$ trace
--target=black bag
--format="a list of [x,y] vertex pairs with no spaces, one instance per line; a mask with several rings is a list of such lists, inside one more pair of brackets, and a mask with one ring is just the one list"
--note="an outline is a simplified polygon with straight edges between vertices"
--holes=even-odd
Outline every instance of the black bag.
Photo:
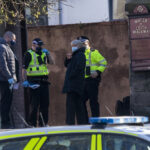
[[115,111],[117,116],[130,115],[130,96],[127,96],[123,98],[123,101],[119,100],[117,100],[115,108]]
[[123,105],[124,115],[130,115],[130,96],[127,96],[123,98]]
[[121,100],[117,100],[115,108],[115,112],[117,116],[123,116],[124,114],[123,106],[123,102]]

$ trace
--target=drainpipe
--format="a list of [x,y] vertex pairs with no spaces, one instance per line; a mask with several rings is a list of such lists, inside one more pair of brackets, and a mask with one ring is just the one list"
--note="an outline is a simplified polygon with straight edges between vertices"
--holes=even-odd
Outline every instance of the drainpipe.
[[108,3],[109,7],[109,21],[112,21],[113,19],[113,0],[108,0],[109,5]]
[[62,23],[62,4],[61,0],[58,0],[58,4],[59,16],[59,25],[63,24]]

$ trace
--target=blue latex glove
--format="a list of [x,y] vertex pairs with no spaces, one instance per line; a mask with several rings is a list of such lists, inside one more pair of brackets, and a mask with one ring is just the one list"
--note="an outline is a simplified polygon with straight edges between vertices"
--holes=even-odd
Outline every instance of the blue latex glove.
[[11,78],[9,79],[8,80],[9,84],[14,84],[15,82],[16,81],[12,78]]
[[38,84],[30,84],[29,87],[33,89],[36,89],[40,87],[40,85]]
[[51,54],[50,53],[47,49],[42,49],[42,53],[43,52],[47,55]]
[[22,84],[23,87],[29,87],[29,85],[30,85],[28,81],[24,81]]

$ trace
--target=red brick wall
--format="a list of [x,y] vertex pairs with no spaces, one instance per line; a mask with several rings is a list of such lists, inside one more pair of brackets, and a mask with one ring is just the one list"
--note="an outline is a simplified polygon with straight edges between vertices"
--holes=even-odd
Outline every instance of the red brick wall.
[[28,38],[29,48],[31,46],[31,42],[35,37],[39,37],[43,40],[45,44],[45,48],[49,49],[51,53],[55,60],[55,65],[48,67],[51,71],[50,76],[49,74],[49,79],[51,83],[50,90],[50,97],[49,120],[49,125],[60,125],[65,124],[65,95],[61,93],[62,89],[66,70],[63,64],[65,56],[67,52],[71,51],[70,42],[78,36],[83,35],[88,36],[91,41],[93,47],[99,50],[103,56],[108,60],[108,66],[102,77],[102,81],[99,88],[99,97],[101,116],[106,116],[111,115],[106,108],[106,105],[115,116],[115,106],[116,100],[121,99],[129,94],[129,51],[128,30],[128,26],[126,21],[117,22],[114,22],[86,24],[67,25],[59,26],[52,26],[34,27],[28,28]]

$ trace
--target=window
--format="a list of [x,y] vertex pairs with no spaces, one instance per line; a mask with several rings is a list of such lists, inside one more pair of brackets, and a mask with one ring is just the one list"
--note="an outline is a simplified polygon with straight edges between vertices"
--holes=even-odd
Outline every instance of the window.
[[3,140],[0,141],[0,150],[31,150],[35,148],[38,149],[40,149],[46,140],[48,138],[45,136],[36,136],[34,137],[23,137],[11,139]]
[[55,136],[53,135],[49,136],[47,140],[42,147],[42,150],[90,150],[91,144],[91,135],[87,134],[68,134],[70,135],[66,134],[68,135],[55,135]]
[[26,145],[30,139],[12,139],[14,140],[9,140],[1,141],[0,144],[0,150],[23,150]]
[[91,148],[91,134],[87,134],[83,133],[84,134],[80,134],[74,133],[76,134],[72,134],[48,135],[39,136],[31,137],[24,137],[11,139],[3,140],[0,141],[0,150],[32,150],[36,149],[45,150],[90,150]]
[[134,137],[123,135],[112,135],[105,134],[102,138],[103,150],[150,150],[150,143],[141,139]]

